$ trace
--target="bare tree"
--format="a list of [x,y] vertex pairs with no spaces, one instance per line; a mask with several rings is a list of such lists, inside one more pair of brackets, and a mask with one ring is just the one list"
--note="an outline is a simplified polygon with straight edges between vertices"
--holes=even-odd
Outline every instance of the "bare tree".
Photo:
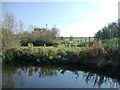
[[30,33],[34,30],[35,26],[31,25],[29,25],[28,28],[28,30]]
[[10,31],[11,32],[13,32],[13,30],[15,26],[15,18],[13,14],[9,13],[5,13],[3,16],[2,28],[3,28]]
[[17,40],[19,40],[17,36],[18,35],[15,35],[17,28],[17,23],[13,14],[9,13],[5,13],[3,16],[2,27],[2,45],[3,49],[5,49],[13,47],[17,45],[18,45],[19,41]]
[[59,36],[59,29],[57,28],[55,27],[57,26],[53,27],[52,27],[51,31],[52,29],[51,33],[52,31],[52,36],[55,38]]
[[24,23],[20,20],[18,22],[18,33],[20,33],[20,34],[24,31],[25,27]]

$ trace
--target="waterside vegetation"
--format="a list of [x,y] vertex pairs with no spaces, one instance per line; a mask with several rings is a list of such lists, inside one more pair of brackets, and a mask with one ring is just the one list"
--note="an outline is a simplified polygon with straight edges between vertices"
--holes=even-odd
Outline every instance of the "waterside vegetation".
[[[103,30],[96,33],[94,38],[90,39],[90,37],[88,37],[88,41],[86,41],[86,37],[84,43],[83,40],[76,40],[77,42],[74,41],[75,38],[71,36],[70,35],[69,40],[66,40],[66,38],[62,37],[59,36],[59,29],[55,27],[51,28],[52,29],[44,28],[39,28],[34,27],[32,32],[21,31],[24,29],[24,24],[21,22],[17,23],[18,28],[17,26],[18,31],[14,31],[17,29],[15,28],[14,28],[16,24],[15,21],[14,16],[8,13],[7,13],[5,17],[4,18],[2,32],[3,37],[2,38],[2,48],[3,52],[2,55],[2,60],[3,64],[10,63],[15,63],[20,64],[24,63],[31,64],[36,64],[40,63],[47,64],[45,63],[52,64],[60,64],[71,65],[77,66],[82,65],[94,67],[103,68],[107,66],[114,67],[120,66],[120,20],[112,24],[111,24],[107,27],[103,28]],[[114,34],[115,35],[111,35],[111,30],[116,32]],[[7,23],[9,21],[12,23]],[[117,31],[118,32],[117,35],[116,34]],[[110,36],[110,38],[107,37]],[[107,35],[106,37],[104,36]]]

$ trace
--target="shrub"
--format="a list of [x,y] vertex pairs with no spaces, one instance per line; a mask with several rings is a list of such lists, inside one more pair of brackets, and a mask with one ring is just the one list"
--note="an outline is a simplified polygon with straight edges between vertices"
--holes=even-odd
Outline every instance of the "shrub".
[[80,43],[80,44],[76,46],[81,47],[86,47],[86,45],[92,46],[93,44],[93,42],[82,42],[84,43]]
[[120,51],[116,49],[112,49],[108,48],[109,49],[103,48],[103,47],[102,43],[97,41],[94,41],[92,46],[91,47],[87,45],[86,48],[82,51],[77,47],[72,47],[62,48],[64,47],[60,48],[50,47],[43,46],[38,48],[38,47],[36,48],[32,45],[34,44],[28,44],[28,46],[27,48],[15,49],[16,48],[6,50],[4,53],[3,59],[4,57],[4,62],[11,62],[11,63],[15,62],[19,62],[22,63],[20,62],[30,63],[34,63],[39,62],[37,63],[46,62],[55,62],[59,63],[60,62],[65,63],[67,62],[72,64],[73,63],[93,63],[99,66],[100,65],[102,64],[103,65],[111,61],[112,59],[112,61],[120,63],[119,59],[120,53]]

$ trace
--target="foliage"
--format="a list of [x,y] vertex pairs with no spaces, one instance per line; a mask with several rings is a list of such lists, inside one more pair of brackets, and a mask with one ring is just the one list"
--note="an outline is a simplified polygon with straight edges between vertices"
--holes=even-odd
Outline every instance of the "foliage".
[[13,48],[15,49],[9,49],[5,51],[3,56],[5,57],[3,59],[6,63],[6,61],[10,62],[8,61],[12,62],[15,61],[19,62],[20,61],[21,63],[21,60],[25,62],[31,61],[35,62],[39,62],[49,60],[47,61],[52,60],[58,60],[56,59],[60,60],[64,60],[67,59],[67,60],[72,58],[73,55],[75,58],[75,54],[81,51],[80,47],[79,49],[77,48],[61,48],[49,47],[49,48],[45,46],[39,47],[40,48],[36,48],[31,44],[29,44],[28,47],[19,49]]
[[113,22],[108,24],[108,26],[105,26],[104,29],[103,27],[101,31],[100,29],[95,35],[95,38],[99,39],[97,40],[102,40],[103,46],[104,48],[111,49],[112,49],[114,53],[114,50],[116,53],[116,50],[120,51],[120,20],[119,20],[115,22]]
[[32,54],[34,49],[33,44],[32,43],[28,43],[28,50],[30,54]]
[[118,29],[119,25],[118,27],[118,22],[111,22],[113,23],[109,23],[107,27],[106,25],[103,29],[102,27],[102,30],[99,30],[95,35],[96,38],[99,39],[109,39],[113,38],[118,37],[118,32],[119,30]]
[[[10,14],[9,14],[4,17],[2,31],[3,38],[2,42],[3,46],[2,45],[3,51],[3,59],[4,63],[8,62],[12,63],[14,62],[27,63],[38,63],[45,62],[49,63],[54,62],[60,62],[67,63],[65,62],[78,63],[94,63],[98,65],[99,66],[111,63],[111,62],[120,63],[119,59],[120,53],[120,47],[118,50],[118,48],[120,45],[120,37],[119,31],[120,33],[119,20],[118,22],[109,24],[107,28],[106,26],[101,30],[100,30],[96,33],[95,38],[100,39],[102,40],[97,40],[95,39],[92,43],[89,37],[87,42],[87,38],[84,38],[84,40],[74,39],[71,35],[66,41],[64,37],[59,38],[59,29],[55,27],[51,28],[53,29],[41,28],[33,28],[35,29],[31,32],[21,32],[23,28],[23,23],[20,22],[19,32],[15,31],[17,26],[16,23],[14,16]],[[57,47],[56,46],[58,46],[59,42],[71,44],[71,46],[74,44],[73,46],[74,46],[76,43],[76,40],[79,47]],[[25,48],[18,47],[20,44],[20,42],[22,46],[28,46]],[[45,47],[47,46],[54,46],[56,47]],[[114,41],[115,37],[116,39],[116,42],[112,42]],[[41,46],[36,48],[35,46]],[[117,42],[118,40],[118,43],[115,43]],[[91,60],[88,59],[92,58],[91,59]],[[80,41],[80,40],[81,40],[81,44]],[[116,34],[117,32],[117,36]]]
[[[34,46],[45,46],[43,45],[49,46],[53,46],[54,42],[59,38],[57,38],[58,34],[58,30],[57,32],[58,29],[53,28],[55,29],[52,28],[52,30],[47,29],[43,28],[34,28],[34,32],[33,30],[32,33],[22,33],[23,35],[22,34],[23,37],[21,41],[21,45],[23,46],[27,46],[28,43],[33,43]],[[26,38],[25,36],[26,34]],[[54,31],[56,32],[53,32]]]
[[92,46],[93,44],[93,42],[91,41],[89,42],[85,42],[81,43],[78,45],[76,46],[81,47],[85,47],[87,45]]
[[13,15],[9,13],[5,13],[7,14],[3,15],[2,28],[1,27],[2,35],[2,47],[3,51],[6,49],[16,47],[18,47],[20,42],[19,38],[17,34],[14,34],[17,32],[16,29],[17,26],[14,15]]
[[73,39],[73,36],[71,36],[69,37],[70,41],[73,41],[74,37]]
[[5,63],[8,62],[16,62],[23,63],[21,62],[28,63],[46,63],[55,63],[53,62],[60,63],[58,62],[67,63],[87,63],[91,64],[93,63],[97,65],[98,66],[102,66],[109,64],[111,64],[111,62],[118,63],[118,64],[120,63],[118,58],[120,58],[120,52],[116,49],[103,48],[102,42],[98,42],[97,40],[94,40],[93,45],[89,47],[87,44],[86,48],[83,48],[83,49],[76,47],[70,47],[66,48],[62,47],[55,48],[57,47],[48,47],[44,46],[40,47],[35,47],[31,44],[28,45],[28,47],[19,49],[9,49],[4,52],[4,57],[3,59]]
[[58,38],[59,34],[59,29],[55,27],[51,28],[52,29],[43,28],[31,27],[35,30],[30,31],[32,32],[27,32],[24,27],[25,26],[23,22],[19,20],[19,21],[16,20],[13,14],[9,13],[5,13],[3,16],[2,25],[1,32],[2,30],[2,46],[3,50],[5,50],[9,48],[12,48],[17,47],[21,45],[23,46],[27,46],[29,42],[30,43],[31,43],[35,46],[45,46],[43,45],[49,46],[53,46],[54,42],[56,42],[60,39]]

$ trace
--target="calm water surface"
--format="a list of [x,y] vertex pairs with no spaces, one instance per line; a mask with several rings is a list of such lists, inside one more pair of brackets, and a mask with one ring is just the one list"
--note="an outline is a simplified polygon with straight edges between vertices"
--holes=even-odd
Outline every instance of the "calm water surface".
[[24,67],[14,68],[16,67],[3,68],[3,73],[2,71],[3,77],[3,88],[120,88],[120,82],[117,80],[110,77],[102,76],[103,75],[98,75],[94,73],[87,72],[78,70],[68,70],[60,68],[52,67],[51,66],[39,67],[30,66],[28,67]]

